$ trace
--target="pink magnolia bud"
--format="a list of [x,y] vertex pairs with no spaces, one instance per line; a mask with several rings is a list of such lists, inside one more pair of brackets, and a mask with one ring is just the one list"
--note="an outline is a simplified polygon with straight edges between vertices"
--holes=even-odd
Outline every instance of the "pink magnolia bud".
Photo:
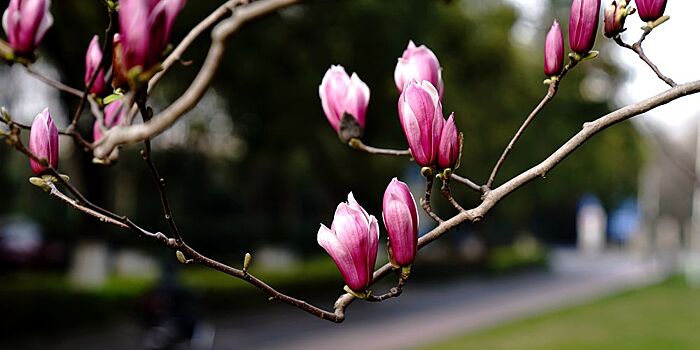
[[599,20],[600,6],[601,0],[573,0],[570,13],[569,24],[569,43],[572,50],[577,54],[584,55],[591,51],[595,41]]
[[547,35],[546,36],[544,48],[544,73],[548,76],[556,76],[563,70],[564,52],[564,44],[563,37],[559,23],[555,19]]
[[443,128],[440,140],[438,155],[438,164],[440,168],[445,169],[449,168],[451,169],[455,169],[459,162],[460,150],[460,141],[459,134],[456,127],[454,119],[454,112],[449,117]]
[[614,1],[604,9],[604,28],[603,32],[606,37],[610,38],[614,37],[624,31],[624,26],[627,15],[632,14],[633,8],[627,9],[627,1],[623,0],[618,3]]
[[385,191],[383,199],[383,210],[382,215],[384,223],[388,233],[389,239],[392,263],[399,266],[406,266],[411,264],[415,257],[417,249],[418,229],[419,222],[417,208],[413,197],[408,187],[405,183],[393,178]]
[[350,78],[342,66],[338,65],[334,65],[326,72],[319,87],[319,94],[322,104],[323,110],[329,122],[343,142],[347,142],[352,138],[358,138],[362,137],[365,125],[365,119],[370,96],[370,89],[354,72]]
[[[125,113],[126,115],[126,110],[122,108],[123,103],[123,99],[118,99],[107,105],[104,109],[104,129],[110,129],[121,124],[124,119]],[[98,120],[96,120],[93,127],[93,142],[98,142],[102,137],[102,128],[100,125]]]
[[378,223],[375,217],[367,213],[357,202],[351,192],[347,202],[339,203],[330,229],[321,223],[317,236],[318,243],[331,256],[342,275],[348,287],[357,292],[363,293],[371,281],[378,250],[379,230]]
[[641,19],[646,22],[650,22],[654,21],[663,16],[667,2],[666,0],[635,0],[637,7],[638,12]]
[[442,107],[438,92],[429,81],[425,80],[421,83],[414,81],[406,85],[399,99],[398,106],[400,122],[408,142],[411,153],[416,163],[423,167],[433,166],[437,160],[437,155],[444,122]]
[[[95,35],[90,42],[86,53],[85,64],[86,71],[85,72],[84,82],[86,86],[89,84],[95,72],[100,66],[103,56],[99,43],[98,35]],[[104,69],[100,69],[90,91],[92,93],[98,95],[102,94],[106,88]]]
[[124,63],[127,69],[139,66],[144,72],[158,63],[167,45],[174,20],[185,4],[185,0],[120,0],[119,19]]
[[[58,164],[58,131],[50,114],[47,108],[36,116],[32,124],[30,132],[29,149],[37,158],[46,160],[51,167],[57,168]],[[37,175],[41,175],[46,172],[47,168],[35,160],[31,159],[30,164],[33,172]]]
[[2,18],[2,24],[10,45],[16,54],[30,54],[34,52],[41,42],[46,32],[53,23],[53,18],[49,10],[51,2],[50,0],[11,0],[9,6],[5,11]]
[[441,74],[442,69],[436,55],[428,48],[424,45],[416,47],[413,41],[409,41],[408,47],[404,52],[401,58],[399,58],[394,74],[395,83],[399,91],[403,91],[405,85],[414,80],[420,82],[427,80],[437,88],[440,96],[442,96],[444,86]]

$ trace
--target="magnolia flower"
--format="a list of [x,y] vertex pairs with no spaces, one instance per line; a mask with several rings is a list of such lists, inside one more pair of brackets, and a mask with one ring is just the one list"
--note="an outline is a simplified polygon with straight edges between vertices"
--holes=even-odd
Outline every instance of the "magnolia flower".
[[322,224],[317,234],[317,240],[319,245],[324,248],[334,261],[349,288],[354,291],[363,294],[371,281],[378,249],[379,229],[377,220],[373,215],[369,215],[357,202],[351,192],[347,202],[340,203],[336,210],[332,224],[330,229]]
[[635,0],[637,7],[638,12],[641,19],[646,22],[650,22],[654,21],[663,16],[667,2],[666,0]]
[[139,66],[144,72],[159,63],[161,56],[167,45],[174,20],[185,4],[185,0],[119,0],[119,14],[120,34],[122,46],[122,56],[127,70]]
[[442,107],[438,92],[429,81],[425,80],[421,83],[413,82],[406,85],[398,101],[399,118],[412,155],[416,163],[423,167],[432,167],[438,159],[438,151],[443,128],[444,120],[442,113]]
[[386,189],[383,199],[383,208],[382,217],[389,236],[390,252],[390,256],[392,263],[398,266],[406,266],[411,264],[415,257],[417,249],[418,229],[419,222],[417,208],[413,197],[407,185],[394,177]]
[[[99,43],[98,37],[96,34],[92,39],[88,47],[85,59],[85,71],[84,82],[87,87],[96,71],[100,66],[103,56]],[[94,94],[99,95],[103,93],[106,86],[104,69],[100,69],[91,88],[90,92]]]
[[590,52],[594,44],[598,28],[601,0],[573,0],[570,12],[569,25],[569,43],[572,50],[577,54],[584,55]]
[[454,113],[452,113],[444,125],[441,136],[438,151],[438,166],[443,169],[448,169],[446,168],[454,169],[458,166],[461,146],[460,141],[459,134],[456,127],[454,119]]
[[2,25],[8,39],[9,44],[15,53],[20,54],[30,54],[34,52],[41,42],[46,32],[53,23],[53,18],[49,10],[51,2],[50,0],[11,0],[8,7],[5,11],[2,18]]
[[621,2],[613,1],[604,10],[604,28],[603,32],[606,37],[610,38],[614,37],[624,31],[624,26],[626,17],[634,12],[634,8],[628,8],[628,3],[624,0],[619,1]]
[[[47,108],[36,116],[32,124],[30,132],[29,149],[37,158],[46,160],[51,167],[55,169],[58,165],[58,131],[50,114]],[[37,175],[42,175],[47,171],[47,167],[38,162],[30,158],[30,164],[33,172]]]
[[555,19],[546,37],[544,47],[544,73],[548,76],[556,76],[562,71],[564,58],[564,44],[563,37],[559,23]]
[[126,115],[126,110],[122,108],[123,103],[123,99],[118,99],[107,105],[104,109],[104,126],[101,126],[98,120],[95,121],[93,128],[93,142],[97,142],[103,137],[102,131],[102,127],[108,130],[120,124],[124,118],[125,113]]
[[365,125],[365,119],[370,96],[370,91],[367,85],[354,73],[350,77],[341,65],[335,65],[330,67],[325,74],[319,87],[319,94],[322,104],[323,110],[329,122],[341,139],[346,142],[353,138],[360,138],[363,133]]
[[413,80],[420,82],[426,80],[436,87],[441,97],[444,87],[441,73],[442,69],[436,55],[428,48],[424,44],[418,47],[410,40],[408,46],[401,57],[398,60],[394,74],[394,80],[399,91],[403,91],[404,87]]

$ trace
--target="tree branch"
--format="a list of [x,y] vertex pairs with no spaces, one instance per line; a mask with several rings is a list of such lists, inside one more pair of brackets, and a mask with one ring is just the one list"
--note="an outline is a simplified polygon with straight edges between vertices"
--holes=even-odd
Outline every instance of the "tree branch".
[[79,90],[64,84],[45,75],[38,71],[31,65],[28,64],[24,66],[27,72],[30,75],[41,81],[49,86],[54,88],[60,91],[73,95],[77,97],[81,97],[82,95],[81,91]]
[[378,148],[366,145],[361,140],[356,138],[352,138],[348,143],[349,146],[355,149],[371,154],[378,155],[401,156],[411,156],[410,150],[399,150]]
[[665,83],[671,87],[677,86],[677,83],[670,78],[661,73],[659,69],[646,55],[642,47],[642,43],[647,36],[652,32],[652,28],[646,28],[638,41],[631,45],[628,44],[623,41],[619,34],[612,39],[620,46],[628,49],[636,53],[642,61],[646,63],[653,71],[657,76],[660,79]]
[[512,150],[515,144],[522,135],[527,127],[531,124],[534,119],[543,109],[557,94],[559,85],[561,81],[571,69],[577,65],[579,61],[572,59],[563,69],[561,73],[555,78],[550,80],[549,86],[546,94],[540,102],[528,116],[518,130],[504,150],[494,167],[485,186],[488,189],[492,188],[494,182],[498,172],[505,162],[506,159]]
[[224,54],[227,39],[239,29],[244,23],[297,2],[299,0],[261,0],[237,7],[230,17],[217,24],[212,31],[212,42],[205,60],[197,75],[189,87],[182,96],[148,122],[141,124],[116,127],[107,132],[96,146],[94,150],[95,157],[101,159],[107,157],[117,145],[139,142],[156,136],[171,126],[183,115],[194,107],[200,100],[208,89],[217,72]]
[[464,177],[458,175],[454,173],[452,173],[451,177],[456,181],[457,181],[465,185],[470,189],[474,191],[480,193],[484,194],[482,193],[486,192],[486,188],[483,187],[478,185],[472,181]]
[[437,214],[432,211],[431,202],[431,196],[434,178],[433,178],[432,174],[426,176],[426,187],[424,197],[420,199],[420,203],[425,212],[434,220],[439,224],[443,222],[443,221]]

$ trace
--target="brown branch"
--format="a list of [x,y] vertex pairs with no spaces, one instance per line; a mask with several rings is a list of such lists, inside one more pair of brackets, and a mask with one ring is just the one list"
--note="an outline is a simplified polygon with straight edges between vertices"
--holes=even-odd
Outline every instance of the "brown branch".
[[60,91],[79,97],[83,96],[82,95],[81,91],[49,77],[36,70],[32,65],[24,65],[28,74],[32,76],[46,84]]
[[195,78],[183,95],[164,110],[159,113],[150,121],[146,123],[112,128],[107,132],[96,146],[94,150],[95,157],[101,159],[107,157],[117,145],[139,142],[155,136],[163,132],[176,122],[179,118],[194,107],[200,100],[208,89],[217,72],[222,60],[226,46],[226,40],[236,32],[244,23],[297,2],[299,0],[262,0],[236,7],[231,16],[217,24],[212,31],[212,42],[204,62]]
[[[158,189],[160,199],[164,217],[169,226],[171,233],[178,243],[182,241],[182,240],[179,230],[177,226],[167,197],[166,184],[165,178],[161,176],[152,157],[151,144],[151,138],[144,140],[144,148],[141,152],[141,156],[146,163]],[[145,123],[152,117],[152,110],[146,106],[146,97],[143,93],[137,104]]]
[[378,148],[366,145],[361,140],[356,138],[352,138],[348,143],[349,146],[353,148],[370,154],[379,155],[402,156],[411,156],[410,150],[399,150]]
[[[421,249],[440,237],[449,230],[466,221],[473,222],[480,221],[491,208],[511,193],[538,177],[542,177],[589,139],[599,132],[615,124],[687,95],[700,92],[700,80],[675,87],[648,99],[619,109],[584,125],[583,129],[543,161],[491,191],[486,192],[480,205],[472,209],[462,211],[448,220],[443,221],[436,227],[418,240],[418,249]],[[113,213],[105,216],[96,211],[91,203],[78,201],[68,203],[74,208],[120,227],[126,226],[141,236],[152,238],[168,248],[182,252],[190,257],[192,261],[244,280],[268,294],[271,299],[278,299],[318,317],[335,322],[343,322],[345,315],[345,310],[355,298],[347,293],[340,296],[336,301],[333,312],[326,311],[310,304],[281,293],[255,277],[243,270],[234,268],[202,255],[182,241],[178,242],[158,232],[152,233],[138,227],[125,217],[120,217]],[[390,264],[386,264],[374,272],[372,282],[374,283],[395,269]],[[16,137],[15,130],[20,130],[14,127],[12,137]],[[56,197],[56,190],[51,192]]]
[[466,178],[453,173],[452,172],[451,177],[452,179],[465,185],[470,189],[474,191],[482,194],[486,192],[486,188],[478,185],[472,181]]
[[555,78],[550,80],[549,86],[547,92],[541,101],[531,112],[525,120],[504,150],[492,171],[485,186],[487,190],[492,188],[493,184],[498,173],[516,143],[534,119],[543,109],[557,94],[559,85],[561,81],[573,67],[577,65],[579,61],[572,58],[569,63],[565,66],[560,74]]
[[381,302],[388,299],[398,297],[402,294],[403,288],[407,282],[408,276],[401,273],[400,268],[394,271],[396,271],[399,276],[398,280],[397,285],[393,287],[386,293],[379,295],[369,295],[365,300],[372,302]]
[[102,221],[116,226],[134,231],[140,236],[144,236],[152,239],[164,246],[176,251],[180,251],[193,262],[219,271],[231,276],[244,280],[269,295],[271,300],[276,299],[289,304],[307,312],[317,317],[338,323],[344,321],[344,308],[331,312],[322,309],[303,301],[284,294],[278,291],[269,285],[246,271],[229,266],[218,261],[207,257],[203,255],[188,245],[183,241],[169,238],[160,232],[150,232],[137,226],[126,217],[116,220],[100,213],[93,209],[91,205],[85,205],[71,199],[60,192],[52,183],[50,194],[69,204],[73,208],[92,216],[96,217]]
[[426,176],[426,188],[425,192],[424,197],[420,199],[420,203],[425,212],[434,220],[439,224],[443,222],[443,221],[437,214],[432,211],[431,200],[431,196],[434,178],[433,178],[432,174]]
[[464,212],[465,210],[454,198],[452,194],[449,186],[450,182],[449,178],[445,179],[442,179],[441,190],[441,191],[443,195],[448,201],[452,206],[460,212]]
[[642,47],[642,43],[647,36],[652,30],[652,28],[646,28],[638,41],[631,45],[628,44],[623,41],[619,34],[612,39],[620,46],[627,49],[631,50],[637,54],[641,60],[647,64],[651,68],[658,78],[671,87],[677,86],[677,83],[670,78],[663,74],[661,72],[657,66],[646,56]]

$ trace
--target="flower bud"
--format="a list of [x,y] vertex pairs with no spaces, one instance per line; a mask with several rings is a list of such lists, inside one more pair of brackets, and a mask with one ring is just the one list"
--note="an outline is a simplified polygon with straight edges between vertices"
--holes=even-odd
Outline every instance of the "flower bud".
[[122,41],[122,52],[125,65],[128,71],[135,67],[140,67],[142,71],[147,71],[159,62],[164,50],[167,46],[174,20],[185,4],[185,0],[119,0],[119,13],[120,33]]
[[610,38],[614,37],[624,31],[624,26],[626,18],[629,14],[633,13],[634,9],[630,8],[628,11],[626,0],[623,0],[618,3],[614,1],[604,9],[604,30],[603,32],[606,37]]
[[115,89],[121,88],[124,89],[128,88],[129,77],[128,76],[128,70],[124,62],[122,38],[118,33],[113,35],[112,56],[112,87]]
[[583,56],[592,50],[595,40],[599,21],[600,5],[600,0],[573,0],[570,13],[569,24],[569,40],[570,48],[576,53]]
[[[40,159],[45,159],[52,168],[57,168],[58,164],[58,131],[50,114],[47,108],[36,116],[32,124],[30,132],[29,148],[33,155]],[[47,167],[38,162],[30,158],[30,164],[33,172],[37,175],[42,175],[47,171]]]
[[393,178],[385,191],[383,199],[383,208],[382,217],[388,234],[391,253],[392,264],[399,266],[406,266],[411,264],[415,258],[417,249],[418,229],[419,222],[417,208],[413,197],[408,187],[405,183]]
[[454,119],[454,112],[449,117],[443,128],[440,140],[438,152],[438,164],[440,168],[445,169],[449,168],[451,169],[455,169],[459,162],[460,150],[460,141],[459,134],[456,127]]
[[103,137],[102,131],[102,127],[106,129],[110,129],[120,124],[124,119],[126,111],[123,107],[123,99],[118,99],[107,105],[104,109],[104,124],[105,125],[101,126],[98,120],[95,121],[93,128],[93,142],[97,142]]
[[646,22],[652,22],[658,19],[663,16],[667,2],[666,0],[635,0],[637,7],[638,12],[641,19]]
[[347,142],[352,138],[361,138],[365,127],[365,119],[370,96],[370,89],[354,72],[350,78],[342,66],[341,65],[331,66],[325,74],[319,87],[319,94],[322,104],[323,110],[329,122],[343,142]]
[[416,163],[422,167],[432,167],[437,160],[439,146],[443,128],[444,120],[442,113],[442,107],[438,92],[429,81],[425,80],[420,83],[414,81],[406,85],[398,101],[399,118],[413,157]]
[[2,18],[2,24],[10,45],[15,53],[21,55],[30,55],[34,52],[41,42],[46,32],[53,23],[53,18],[50,12],[51,0],[11,0],[8,7],[5,11]]
[[363,293],[371,282],[378,249],[379,231],[378,223],[375,217],[367,213],[357,202],[351,192],[347,202],[339,203],[330,229],[322,224],[317,234],[317,242],[331,256],[342,275],[348,287],[355,292]]
[[559,24],[555,19],[547,35],[546,36],[544,48],[544,74],[551,77],[556,76],[563,70],[564,52],[564,46],[563,35]]
[[[97,69],[99,69],[103,56],[99,43],[99,40],[96,34],[92,39],[88,47],[85,59],[85,68],[86,68],[84,80],[85,85],[88,86]],[[104,91],[106,86],[104,69],[100,69],[91,88],[90,93],[101,95]]]
[[436,55],[428,48],[424,44],[418,47],[410,40],[408,46],[401,57],[398,60],[394,74],[395,83],[399,91],[402,92],[406,84],[414,80],[420,82],[426,80],[436,87],[441,97],[444,87],[441,73],[442,69]]

